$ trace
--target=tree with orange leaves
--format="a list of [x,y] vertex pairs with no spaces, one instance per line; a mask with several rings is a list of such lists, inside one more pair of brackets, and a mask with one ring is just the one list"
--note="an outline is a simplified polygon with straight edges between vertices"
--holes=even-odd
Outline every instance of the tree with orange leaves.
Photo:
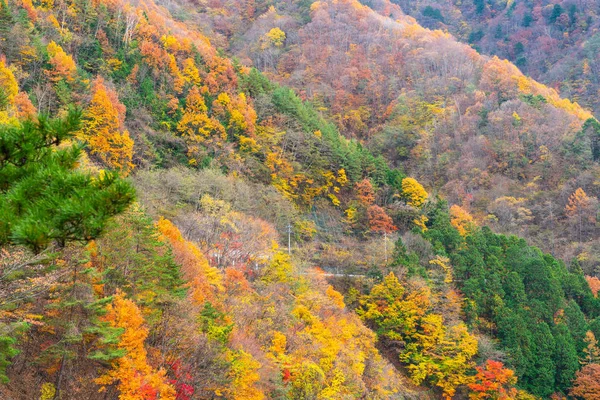
[[587,400],[595,400],[600,399],[600,364],[588,364],[578,371],[570,395]]
[[367,210],[367,214],[370,230],[373,232],[379,233],[384,235],[384,252],[385,262],[387,266],[388,257],[387,256],[387,235],[398,229],[394,224],[392,218],[386,213],[384,209],[376,205],[371,205]]
[[597,199],[593,197],[589,197],[582,188],[578,188],[569,198],[566,206],[565,207],[565,213],[578,227],[578,240],[581,242],[583,238],[584,230],[584,226],[594,221],[595,217],[594,209],[597,203]]
[[469,398],[473,400],[488,399],[508,400],[514,398],[518,391],[513,386],[517,380],[512,370],[505,368],[502,362],[488,359],[484,365],[476,367],[475,382],[469,384],[468,387],[473,392],[469,394]]
[[164,370],[156,370],[149,365],[147,359],[147,353],[144,344],[149,332],[144,323],[144,319],[140,310],[133,301],[126,299],[122,292],[117,292],[113,299],[112,303],[107,306],[107,313],[102,319],[112,327],[122,330],[117,347],[124,355],[112,361],[112,369],[94,381],[103,387],[99,391],[104,391],[107,386],[118,382],[117,388],[120,392],[119,400],[145,400],[152,399],[175,400],[175,389],[168,383]]
[[33,119],[37,113],[37,110],[26,93],[24,92],[19,92],[14,99],[15,113],[17,118]]
[[362,205],[367,206],[372,205],[375,201],[375,195],[373,187],[371,183],[367,178],[355,184],[356,196],[358,200]]
[[367,210],[368,219],[370,228],[370,230],[374,232],[388,234],[398,229],[394,224],[392,218],[386,213],[384,209],[376,205],[371,205]]
[[453,205],[450,209],[450,214],[451,222],[452,226],[458,231],[461,236],[465,236],[472,230],[474,225],[473,218],[466,210],[461,207],[457,205]]
[[597,297],[600,290],[600,281],[597,277],[589,276],[585,276],[585,278],[595,298],[596,297]]
[[189,294],[193,302],[197,305],[202,305],[207,301],[212,301],[218,292],[222,291],[222,274],[215,268],[210,266],[204,254],[191,242],[185,240],[177,227],[169,220],[162,218],[157,222],[157,227],[162,236],[162,240],[169,243],[173,250],[173,255],[175,260],[180,266],[185,279],[189,282],[190,288]]
[[64,51],[61,46],[52,41],[47,45],[47,50],[49,57],[49,62],[52,67],[52,69],[45,72],[54,83],[64,79],[68,82],[70,82],[74,80],[77,68],[73,58]]
[[133,141],[126,130],[121,131],[122,120],[125,107],[119,103],[115,93],[106,88],[102,80],[97,80],[94,85],[94,93],[90,105],[85,113],[81,131],[84,139],[88,142],[92,155],[96,155],[102,163],[111,168],[121,170],[124,174],[128,173],[133,166],[131,162],[133,154]]

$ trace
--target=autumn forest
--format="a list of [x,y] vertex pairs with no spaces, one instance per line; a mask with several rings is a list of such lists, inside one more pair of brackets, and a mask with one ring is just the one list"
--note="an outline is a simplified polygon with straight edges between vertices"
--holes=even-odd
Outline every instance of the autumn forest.
[[600,93],[600,0],[0,0],[0,400],[249,400],[440,399],[473,400],[600,399]]

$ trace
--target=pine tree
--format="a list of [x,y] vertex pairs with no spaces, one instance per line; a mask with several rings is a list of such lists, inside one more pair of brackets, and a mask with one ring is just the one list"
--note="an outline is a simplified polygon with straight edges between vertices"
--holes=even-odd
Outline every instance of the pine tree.
[[72,136],[79,126],[79,112],[72,110],[66,118],[50,119],[41,115],[37,121],[27,121],[17,125],[0,125],[0,244],[11,243],[25,245],[38,253],[53,242],[62,246],[71,241],[85,242],[98,237],[103,230],[108,219],[124,210],[133,201],[134,195],[132,187],[113,173],[105,173],[95,177],[76,170],[81,152],[81,147],[77,145],[56,147]]

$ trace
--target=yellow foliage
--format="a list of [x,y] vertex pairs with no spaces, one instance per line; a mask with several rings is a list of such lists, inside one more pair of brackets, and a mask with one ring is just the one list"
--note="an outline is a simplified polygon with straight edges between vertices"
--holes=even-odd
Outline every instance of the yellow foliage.
[[202,146],[210,144],[220,147],[227,138],[226,131],[219,121],[214,118],[209,117],[206,113],[208,109],[198,88],[194,86],[190,91],[186,99],[186,107],[183,115],[176,128],[185,140],[188,147],[188,156],[192,158],[201,151]]
[[56,389],[54,385],[54,384],[47,382],[43,384],[42,385],[39,400],[50,400],[54,399],[56,393]]
[[66,53],[64,51],[61,46],[52,41],[46,46],[50,59],[49,61],[52,67],[52,70],[46,71],[52,81],[56,82],[64,79],[69,82],[73,81],[76,71],[76,65],[72,57]]
[[413,220],[413,222],[422,232],[426,232],[428,229],[426,226],[427,221],[428,223],[428,218],[424,215],[420,215],[419,217]]
[[344,298],[342,294],[337,291],[330,285],[329,285],[326,291],[326,294],[333,302],[338,308],[343,309],[345,308]]
[[336,180],[337,180],[338,184],[339,184],[342,186],[346,185],[348,183],[348,179],[345,171],[342,167],[342,169],[338,170],[338,176]]
[[[449,399],[453,396],[457,387],[470,382],[472,378],[469,373],[474,364],[472,358],[477,352],[477,339],[470,334],[463,323],[449,327],[445,326],[443,316],[434,312],[431,291],[427,286],[418,286],[405,288],[394,274],[390,273],[380,284],[374,286],[370,294],[363,298],[357,311],[362,318],[375,326],[380,335],[392,340],[405,342],[398,358],[406,364],[411,378],[417,385],[427,380],[441,388],[444,393],[444,398]],[[439,259],[435,261],[447,265],[446,259]]]
[[184,61],[182,73],[186,82],[196,86],[200,85],[202,81],[199,71],[195,64],[193,59],[189,58]]
[[473,229],[474,225],[473,218],[468,212],[458,205],[453,205],[450,209],[450,213],[451,223],[454,228],[458,231],[461,236],[466,236]]
[[285,41],[286,37],[286,35],[284,31],[277,27],[275,27],[265,34],[266,41],[269,45],[277,47],[282,47]]
[[358,212],[356,207],[352,206],[345,210],[346,218],[347,222],[351,225],[353,225],[357,222]]
[[450,259],[446,257],[442,256],[436,255],[437,256],[433,259],[429,261],[430,264],[439,266],[444,272],[445,274],[445,278],[444,282],[447,283],[452,283],[453,281],[452,268],[450,264]]
[[254,138],[248,137],[240,134],[239,139],[239,147],[241,151],[247,151],[245,152],[255,153],[260,151],[261,147]]
[[220,93],[217,98],[217,102],[226,107],[227,106],[231,104],[231,100],[228,94],[226,93]]
[[175,52],[179,50],[180,46],[179,42],[175,36],[169,35],[164,35],[161,37],[161,41],[163,44],[164,48],[170,52]]
[[282,333],[277,331],[273,332],[272,345],[269,350],[279,356],[285,353],[287,344],[287,340],[286,336]]
[[90,105],[84,115],[81,133],[83,137],[88,143],[92,154],[97,155],[102,162],[107,166],[114,169],[120,169],[125,175],[134,167],[131,162],[133,155],[133,147],[134,143],[127,131],[119,132],[120,120],[120,116],[118,110],[111,100],[105,86],[100,82],[96,86]]
[[403,196],[406,200],[408,205],[419,208],[424,204],[428,197],[428,194],[423,187],[418,181],[413,178],[404,178],[402,181],[402,186]]
[[8,104],[6,105],[10,106],[12,105],[16,96],[18,92],[18,84],[16,79],[11,69],[6,66],[4,61],[0,60],[0,88],[6,98]]
[[293,268],[288,254],[280,251],[275,251],[270,264],[266,267],[265,267],[262,279],[267,283],[278,282],[289,282],[293,279],[292,274]]
[[260,376],[257,372],[262,365],[252,357],[252,355],[242,350],[237,351],[228,353],[228,360],[232,365],[228,376],[232,379],[230,386],[231,399],[236,400],[260,400],[265,399],[264,393],[254,386],[260,380]]

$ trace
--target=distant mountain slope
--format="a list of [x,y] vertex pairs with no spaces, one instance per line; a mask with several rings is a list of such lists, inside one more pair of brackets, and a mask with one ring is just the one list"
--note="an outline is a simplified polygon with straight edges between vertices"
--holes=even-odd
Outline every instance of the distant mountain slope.
[[561,91],[562,95],[573,99],[586,106],[594,109],[596,113],[600,112],[600,103],[598,99],[600,68],[599,50],[600,46],[600,4],[597,0],[583,1],[507,1],[503,0],[489,1],[480,0],[459,2],[451,1],[420,1],[392,0],[408,14],[417,19],[421,25],[429,28],[447,30],[464,42],[470,44],[484,54],[495,55],[512,61],[526,74]]

